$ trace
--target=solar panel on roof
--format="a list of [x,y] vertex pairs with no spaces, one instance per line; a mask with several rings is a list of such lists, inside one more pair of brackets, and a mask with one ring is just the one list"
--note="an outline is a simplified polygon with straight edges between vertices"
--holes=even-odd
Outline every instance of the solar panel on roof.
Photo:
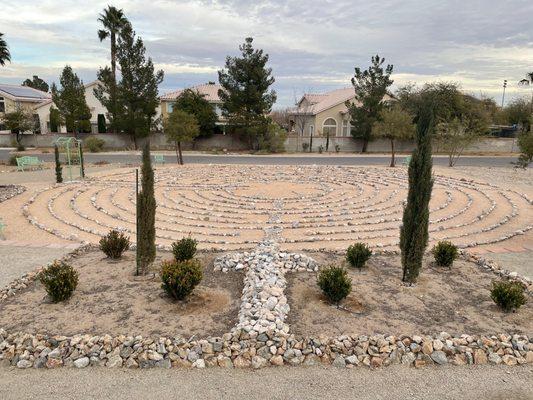
[[0,90],[1,90],[13,96],[18,97],[23,97],[41,99],[46,99],[50,97],[45,93],[41,92],[28,87],[18,86],[0,85]]

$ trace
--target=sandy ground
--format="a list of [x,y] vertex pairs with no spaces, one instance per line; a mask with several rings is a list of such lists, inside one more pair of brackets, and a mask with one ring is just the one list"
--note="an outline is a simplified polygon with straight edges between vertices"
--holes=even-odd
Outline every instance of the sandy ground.
[[214,369],[197,370],[111,370],[102,368],[41,370],[26,370],[0,369],[0,398],[8,400],[26,399],[161,399],[166,398],[195,399],[213,399],[282,400],[289,399],[322,400],[326,399],[397,400],[533,400],[533,370],[531,366],[513,367],[483,365],[463,367],[430,367],[421,369],[407,368],[403,366],[389,367],[379,370],[360,368],[349,370],[340,370],[329,367],[298,368],[280,367],[263,369],[258,371]]
[[[505,313],[499,310],[490,298],[491,281],[496,277],[491,273],[483,271],[471,263],[456,261],[451,269],[434,266],[430,260],[425,260],[424,267],[416,287],[406,287],[401,284],[401,266],[399,257],[387,257],[381,256],[372,258],[361,272],[349,268],[353,291],[341,304],[341,310],[330,304],[317,286],[315,274],[297,273],[288,273],[288,302],[291,306],[288,321],[293,333],[305,335],[321,335],[336,336],[346,334],[353,335],[386,334],[437,334],[442,331],[457,335],[467,332],[471,334],[497,334],[503,332],[531,334],[533,330],[533,302],[529,302],[515,313]],[[320,254],[310,254],[322,265],[343,263],[340,257]]]
[[0,247],[0,288],[6,286],[12,281],[18,278],[24,274],[46,264],[53,259],[60,258],[73,249],[57,249],[38,247],[7,246],[2,244]]
[[[161,288],[161,282],[158,276],[148,281],[138,281],[134,279],[135,258],[133,253],[129,252],[119,261],[110,261],[100,252],[91,252],[73,260],[72,264],[79,273],[79,284],[71,299],[64,303],[54,304],[50,302],[42,285],[38,281],[28,289],[0,305],[0,326],[9,331],[23,331],[31,333],[43,333],[67,335],[82,334],[95,334],[159,336],[174,336],[178,334],[185,336],[196,334],[200,337],[219,336],[229,331],[236,323],[243,282],[243,275],[235,272],[225,273],[214,273],[213,268],[214,254],[199,253],[198,257],[204,266],[204,277],[201,283],[187,300],[183,302],[172,301]],[[169,259],[173,256],[169,253],[160,253],[154,265],[159,265],[161,259]]]

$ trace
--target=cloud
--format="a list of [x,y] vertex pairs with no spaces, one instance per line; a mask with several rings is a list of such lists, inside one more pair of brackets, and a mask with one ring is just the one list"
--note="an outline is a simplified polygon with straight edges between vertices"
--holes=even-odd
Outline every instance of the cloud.
[[[378,53],[394,64],[395,86],[411,81],[453,80],[460,83],[464,89],[476,94],[481,92],[499,98],[503,79],[509,79],[508,99],[527,93],[515,84],[531,67],[533,56],[533,26],[530,21],[533,9],[529,1],[518,0],[510,1],[483,0],[430,2],[422,0],[384,0],[378,3],[359,0],[268,0],[252,2],[248,0],[191,0],[187,1],[153,0],[149,6],[142,0],[121,0],[113,3],[123,9],[138,34],[142,37],[157,68],[163,68],[166,73],[161,92],[217,79],[217,70],[223,67],[226,56],[239,54],[238,47],[247,36],[253,36],[255,46],[262,48],[270,55],[270,65],[276,78],[275,88],[278,93],[278,106],[290,106],[296,97],[305,91],[323,91],[348,85],[355,66],[367,67],[372,55]],[[0,81],[19,82],[35,73],[56,81],[62,67],[67,63],[73,66],[85,81],[94,80],[98,67],[109,64],[109,41],[100,42],[96,35],[99,14],[108,2],[89,2],[82,7],[74,0],[28,0],[4,4],[0,19],[0,25],[11,48],[13,63],[0,70]]]

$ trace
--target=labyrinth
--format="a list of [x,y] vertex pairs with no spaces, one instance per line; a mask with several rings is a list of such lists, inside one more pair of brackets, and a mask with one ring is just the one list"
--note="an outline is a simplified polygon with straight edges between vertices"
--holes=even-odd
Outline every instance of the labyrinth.
[[[158,167],[155,175],[157,244],[168,247],[174,240],[190,235],[200,242],[201,247],[232,250],[252,248],[262,241],[270,229],[276,230],[282,248],[294,250],[317,249],[344,249],[353,241],[364,241],[372,247],[387,250],[397,250],[403,208],[407,191],[407,172],[405,168],[310,166],[235,166],[190,165],[182,167]],[[120,229],[135,238],[135,186],[133,170],[122,170],[101,177],[39,190],[22,207],[26,219],[35,226],[61,238],[82,242],[95,243],[111,229]],[[501,189],[495,184],[436,175],[430,207],[430,242],[449,240],[464,248],[500,242],[530,230],[533,225],[532,200],[518,191]]]

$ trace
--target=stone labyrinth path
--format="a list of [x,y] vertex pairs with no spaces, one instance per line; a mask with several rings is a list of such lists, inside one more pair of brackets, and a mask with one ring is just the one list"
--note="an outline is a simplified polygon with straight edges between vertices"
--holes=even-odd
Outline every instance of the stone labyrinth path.
[[[250,249],[261,243],[269,229],[278,230],[277,239],[282,248],[299,252],[319,248],[344,249],[353,241],[365,241],[372,247],[397,251],[403,204],[407,191],[407,172],[405,168],[385,168],[329,166],[234,166],[189,165],[184,167],[164,167],[156,169],[157,229],[157,243],[163,247],[169,246],[173,241],[190,234],[200,241],[201,247],[227,250]],[[48,188],[35,193],[23,207],[23,213],[30,223],[59,237],[75,241],[95,243],[112,228],[123,230],[134,239],[135,225],[134,169],[80,182]],[[491,183],[477,182],[436,175],[430,209],[430,242],[448,239],[462,247],[496,243],[524,233],[533,227],[532,200],[519,192],[501,189]]]

